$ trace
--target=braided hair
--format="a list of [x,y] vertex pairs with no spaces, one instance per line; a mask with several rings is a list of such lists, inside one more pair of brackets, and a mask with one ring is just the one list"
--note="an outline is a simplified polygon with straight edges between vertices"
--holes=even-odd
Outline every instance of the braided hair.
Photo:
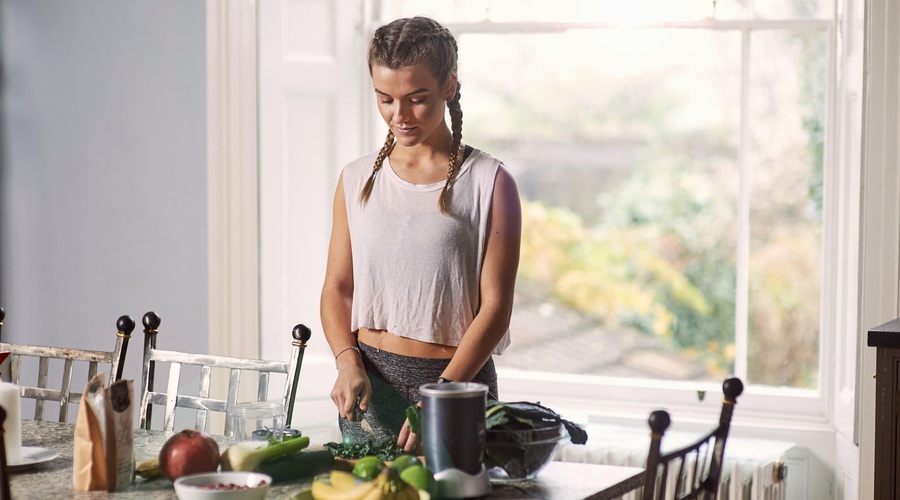
[[[373,65],[381,66],[395,70],[424,62],[441,85],[457,70],[458,47],[455,39],[449,30],[430,18],[422,17],[410,17],[396,20],[377,29],[370,44],[368,54],[368,64],[371,76]],[[456,94],[447,101],[451,122],[452,139],[449,148],[449,163],[446,181],[439,199],[439,208],[443,214],[447,214],[449,191],[457,170],[462,151],[462,112],[460,104],[460,92],[461,84],[457,81]],[[389,130],[384,143],[375,160],[372,172],[361,192],[359,198],[361,203],[366,203],[372,191],[376,175],[382,167],[384,161],[390,154],[395,144],[393,132]]]

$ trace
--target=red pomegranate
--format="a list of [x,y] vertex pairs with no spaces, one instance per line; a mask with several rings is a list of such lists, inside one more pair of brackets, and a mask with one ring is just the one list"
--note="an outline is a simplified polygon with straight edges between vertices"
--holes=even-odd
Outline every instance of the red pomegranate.
[[215,440],[199,431],[189,429],[185,429],[171,436],[162,447],[159,454],[159,462],[160,468],[165,476],[172,481],[184,475],[206,472],[213,472],[218,469],[220,458],[219,447]]

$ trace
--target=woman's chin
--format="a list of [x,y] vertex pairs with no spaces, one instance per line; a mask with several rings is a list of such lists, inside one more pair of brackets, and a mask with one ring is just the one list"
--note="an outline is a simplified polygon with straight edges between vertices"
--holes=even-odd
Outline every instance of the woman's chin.
[[420,141],[418,137],[413,135],[399,136],[395,135],[398,147],[399,146],[408,148],[413,147],[418,145],[423,141]]

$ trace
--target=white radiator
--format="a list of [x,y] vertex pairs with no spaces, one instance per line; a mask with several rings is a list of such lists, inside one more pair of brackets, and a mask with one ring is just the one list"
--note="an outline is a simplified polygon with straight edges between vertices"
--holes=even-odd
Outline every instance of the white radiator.
[[787,466],[780,460],[767,462],[726,459],[719,494],[719,500],[787,500]]
[[[762,452],[757,446],[753,446],[752,441],[729,439],[726,445],[726,457],[722,472],[718,496],[718,500],[787,500],[787,468],[784,464],[785,447],[776,447],[769,453]],[[556,460],[560,461],[645,467],[649,443],[648,431],[639,435],[631,432],[624,433],[620,430],[611,434],[589,432],[590,439],[586,445],[575,445],[565,441],[557,451]],[[640,500],[640,490],[625,494],[621,500]],[[675,436],[671,436],[670,445],[677,447]],[[664,452],[666,447],[664,438]]]

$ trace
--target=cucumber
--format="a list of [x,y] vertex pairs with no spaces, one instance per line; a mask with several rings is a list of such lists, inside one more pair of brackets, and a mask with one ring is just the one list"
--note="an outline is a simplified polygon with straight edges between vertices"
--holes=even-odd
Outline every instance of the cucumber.
[[306,477],[311,477],[331,470],[334,464],[334,456],[328,449],[306,449],[299,452],[279,458],[275,460],[258,465],[253,471],[266,474],[272,477],[272,482],[276,483]]

